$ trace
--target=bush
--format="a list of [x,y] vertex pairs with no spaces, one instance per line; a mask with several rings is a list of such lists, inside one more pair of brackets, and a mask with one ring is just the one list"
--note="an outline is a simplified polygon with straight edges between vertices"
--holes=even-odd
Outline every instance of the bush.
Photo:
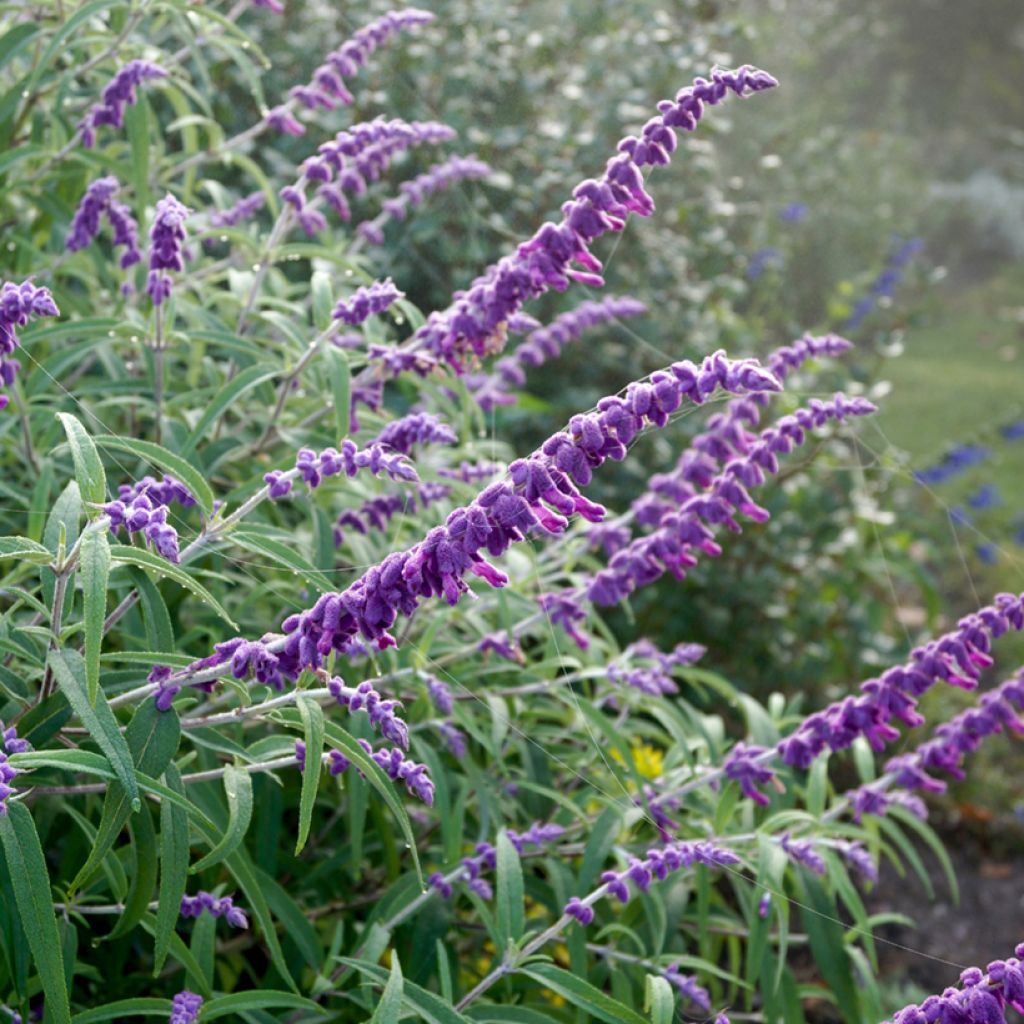
[[[263,56],[247,26],[272,50],[276,0],[221,13],[168,1],[126,10],[101,1],[13,22],[0,40],[6,270],[0,305],[5,514],[0,725],[0,990],[11,1018],[346,1021],[671,1021],[676,1014],[795,1021],[824,998],[850,1023],[884,1015],[872,916],[863,896],[884,858],[925,871],[912,840],[949,863],[916,791],[937,792],[986,735],[1020,727],[1024,683],[1019,675],[985,693],[914,751],[875,765],[936,681],[972,690],[989,664],[990,639],[1024,627],[1024,600],[1006,594],[906,657],[888,637],[876,567],[856,554],[876,515],[851,423],[875,410],[857,379],[846,394],[809,398],[852,345],[834,333],[809,334],[756,360],[715,354],[668,363],[609,394],[559,428],[524,386],[527,371],[553,363],[578,336],[638,312],[636,299],[592,298],[541,327],[523,306],[603,283],[598,240],[654,213],[643,172],[668,163],[678,136],[775,82],[756,68],[716,69],[668,99],[561,208],[538,184],[537,209],[554,217],[430,317],[419,312],[476,260],[452,212],[429,214],[438,196],[501,187],[501,177],[461,150],[394,184],[403,160],[454,140],[438,117],[344,120],[364,67],[402,39],[444,38],[425,12],[398,11],[363,26],[279,104],[264,103]],[[1013,958],[963,978],[966,994],[943,996],[951,1020],[991,1020],[1024,996],[1024,976]],[[393,279],[374,280],[366,255],[393,223],[412,224],[436,262],[397,253]],[[518,404],[537,445],[520,458],[495,432],[495,410]],[[748,341],[759,323],[695,312],[693,321]],[[894,665],[847,696],[836,685],[862,666]],[[735,255],[714,235],[695,245],[709,262]],[[232,123],[242,101],[265,108],[252,126]],[[656,257],[639,253],[623,279],[641,280]],[[808,596],[795,634],[775,625]],[[707,287],[734,291],[726,267]],[[614,517],[585,490],[624,506]],[[909,534],[899,580],[912,578]]]

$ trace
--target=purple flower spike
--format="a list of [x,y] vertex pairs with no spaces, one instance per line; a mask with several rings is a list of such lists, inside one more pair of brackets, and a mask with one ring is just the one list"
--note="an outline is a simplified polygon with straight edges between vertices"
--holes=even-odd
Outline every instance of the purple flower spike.
[[88,149],[94,147],[96,136],[96,129],[104,124],[119,128],[123,126],[125,107],[136,102],[136,88],[144,81],[166,77],[167,72],[160,66],[144,60],[137,59],[131,61],[117,72],[102,94],[102,101],[93,106],[78,127],[82,134],[83,146]]
[[753,746],[749,747],[742,743],[736,743],[724,763],[724,768],[727,778],[738,782],[745,796],[764,806],[768,805],[769,799],[757,786],[773,783],[776,777],[774,772],[763,764],[767,752],[764,748]]
[[8,814],[7,801],[16,791],[10,784],[20,772],[9,763],[7,753],[0,751],[0,815]]
[[580,899],[574,896],[569,900],[564,909],[564,913],[576,919],[581,925],[586,926],[592,923],[594,919],[594,911],[591,907],[584,905]]
[[705,1014],[711,1012],[711,1001],[707,990],[698,984],[694,976],[680,974],[679,964],[672,964],[663,970],[663,975],[673,986],[677,988],[683,997],[690,1003]]
[[[11,357],[20,344],[15,328],[26,326],[32,317],[44,317],[59,316],[59,311],[49,290],[44,287],[37,287],[30,281],[25,281],[20,286],[6,281],[0,289],[0,386],[12,386],[17,372],[20,368],[20,363]],[[8,396],[0,393],[0,411],[10,403]]]
[[454,710],[454,700],[450,689],[448,685],[433,675],[426,674],[425,679],[428,694],[434,706],[441,715],[450,715]]
[[340,301],[333,312],[333,318],[342,322],[349,326],[356,326],[362,323],[371,315],[383,312],[397,300],[404,297],[404,293],[397,288],[389,277],[384,282],[375,282],[369,286],[361,287],[349,299]]
[[150,233],[149,270],[146,289],[154,305],[159,306],[171,295],[172,277],[163,271],[171,270],[179,272],[184,269],[183,243],[186,237],[184,224],[191,211],[169,193],[157,205],[155,218]]
[[176,529],[167,523],[168,507],[143,492],[128,501],[119,499],[102,505],[102,511],[110,520],[110,530],[115,536],[122,527],[130,534],[142,531],[144,536],[158,554],[175,564],[179,562],[179,541]]
[[[349,105],[355,101],[344,80],[355,76],[379,46],[401,31],[407,31],[433,21],[435,15],[412,7],[387,13],[361,28],[337,49],[328,54],[323,64],[315,70],[312,81],[308,85],[294,87],[291,92],[293,97],[307,107],[331,110],[340,105]],[[278,0],[263,0],[267,6]]]
[[400,418],[388,424],[374,442],[406,455],[410,455],[415,445],[440,444],[455,444],[458,438],[453,428],[439,420],[435,414],[424,412],[416,412]]
[[194,896],[182,896],[180,907],[181,916],[187,918],[197,918],[205,911],[215,918],[224,917],[228,924],[236,928],[248,928],[248,920],[246,914],[239,908],[234,906],[232,898],[227,896],[218,898],[205,891],[200,891]]
[[172,1011],[168,1024],[195,1024],[199,1018],[199,1012],[204,1000],[200,995],[187,990],[183,991],[175,995],[172,1001]]
[[99,232],[101,218],[109,206],[111,200],[120,188],[117,179],[111,175],[95,180],[88,188],[72,221],[64,248],[73,252],[87,247]]
[[263,192],[256,191],[240,200],[233,206],[226,210],[213,212],[210,216],[211,225],[217,227],[226,227],[235,226],[241,222],[249,219],[265,206],[265,197]]
[[504,324],[527,302],[552,289],[565,291],[573,280],[595,286],[603,286],[602,265],[588,248],[602,234],[622,231],[630,213],[648,217],[654,210],[653,201],[644,189],[643,166],[666,163],[675,144],[674,128],[695,129],[706,105],[718,104],[730,91],[738,96],[775,86],[775,80],[764,72],[747,66],[735,71],[713,68],[710,81],[699,78],[673,100],[659,104],[660,115],[647,122],[640,137],[628,137],[619,144],[619,154],[609,161],[601,178],[582,182],[562,209],[562,221],[545,223],[533,236],[475,280],[446,311],[432,314],[414,336],[414,346],[427,349],[438,359],[461,371],[469,353],[482,357],[492,350]]
[[510,355],[498,360],[495,365],[495,373],[473,382],[472,389],[476,400],[486,412],[497,406],[515,404],[515,396],[510,393],[523,387],[526,379],[526,368],[535,368],[560,356],[565,346],[578,339],[589,329],[619,320],[644,315],[648,309],[640,302],[628,297],[609,296],[598,301],[588,300],[569,311],[560,315],[547,327],[539,327],[531,332],[526,341]]
[[[353,689],[346,686],[341,678],[336,676],[327,684],[331,694],[339,705],[348,709],[351,714],[361,709],[368,714],[371,725],[378,729],[384,738],[406,750],[409,746],[409,735],[407,725],[396,715],[396,709],[401,706],[397,701],[389,699],[385,700],[374,688],[371,682],[365,681]],[[336,610],[327,603],[324,607],[324,617],[332,616],[337,617],[341,609]]]
[[[731,362],[718,352],[698,366],[685,361],[651,375],[650,384],[627,389],[627,398],[601,399],[597,413],[573,418],[567,430],[559,431],[529,457],[511,463],[508,480],[488,484],[469,505],[452,511],[442,526],[435,527],[421,541],[407,550],[392,552],[341,593],[323,595],[314,608],[289,616],[282,625],[283,635],[265,645],[265,652],[273,655],[275,678],[295,679],[304,668],[318,668],[333,649],[345,656],[357,635],[382,650],[398,643],[390,632],[399,615],[410,616],[425,598],[442,597],[453,606],[470,588],[465,578],[471,574],[499,588],[508,578],[489,561],[534,531],[559,532],[567,527],[567,515],[577,513],[593,522],[601,518],[605,509],[588,500],[578,489],[590,481],[593,469],[609,458],[622,459],[628,442],[649,424],[660,425],[684,400],[703,401],[717,381],[729,391],[779,389],[774,377],[751,360]],[[573,599],[559,593],[550,599],[549,611],[574,630],[581,610]],[[186,682],[194,673],[213,666],[204,664],[203,669],[187,668],[174,676],[175,682]],[[325,601],[336,602],[338,614],[329,618],[321,612]],[[223,644],[214,664],[219,665],[233,656]],[[313,461],[308,462],[311,487],[314,483]],[[252,643],[239,637],[230,644]],[[382,450],[378,449],[381,466],[386,461]]]
[[459,180],[486,178],[491,172],[490,166],[474,157],[454,156],[443,162],[432,166],[424,173],[399,185],[400,195],[382,202],[382,213],[373,221],[366,221],[359,224],[356,230],[371,244],[383,244],[384,238],[382,227],[389,220],[405,220],[409,207],[419,207],[429,195],[448,188]]
[[373,759],[392,780],[404,782],[409,792],[428,806],[432,806],[434,797],[434,786],[429,777],[427,766],[404,758],[400,749],[374,751],[370,754]]

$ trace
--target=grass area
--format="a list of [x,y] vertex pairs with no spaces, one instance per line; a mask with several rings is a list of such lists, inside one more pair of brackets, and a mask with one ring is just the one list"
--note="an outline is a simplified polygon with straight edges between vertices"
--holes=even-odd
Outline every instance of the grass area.
[[[920,507],[927,524],[948,529],[948,508],[964,506],[973,523],[959,526],[957,533],[973,584],[982,595],[995,589],[1024,590],[1024,439],[1008,440],[999,431],[1009,423],[1024,420],[1024,266],[1014,266],[986,283],[950,296],[938,291],[921,321],[907,330],[904,353],[887,364],[883,374],[892,384],[892,393],[881,403],[877,434],[865,429],[866,443],[886,442],[909,453],[913,470],[933,465],[955,444],[977,444],[991,448],[991,457],[946,482],[921,489]],[[968,500],[987,484],[998,489],[999,503],[991,508],[972,509]],[[994,564],[988,565],[976,551],[983,544],[995,544]]]
[[[936,464],[952,444],[979,444],[991,448],[991,457],[944,483],[917,489],[920,520],[914,530],[937,540],[942,565],[943,604],[951,610],[973,608],[1000,590],[1019,592],[1024,589],[1024,441],[1004,439],[999,430],[1008,423],[1024,419],[1024,267],[1016,265],[984,284],[951,295],[938,291],[921,321],[907,330],[904,353],[886,364],[883,376],[892,382],[892,391],[881,404],[876,433],[866,424],[862,435],[869,445],[889,443],[909,453],[913,470]],[[1024,743],[1012,739],[989,742],[973,757],[968,781],[952,788],[951,814],[992,813],[999,809],[1011,819],[1024,816],[1018,773],[1024,766]],[[927,697],[923,710],[931,722],[947,718],[972,702],[970,696],[941,687]],[[1006,678],[1024,659],[1024,639],[1012,636],[1000,641],[997,679]],[[997,488],[1001,503],[987,509],[971,509],[968,498],[989,483]],[[952,528],[948,509],[964,506],[973,523]],[[994,544],[996,561],[990,565],[978,555],[978,544]]]

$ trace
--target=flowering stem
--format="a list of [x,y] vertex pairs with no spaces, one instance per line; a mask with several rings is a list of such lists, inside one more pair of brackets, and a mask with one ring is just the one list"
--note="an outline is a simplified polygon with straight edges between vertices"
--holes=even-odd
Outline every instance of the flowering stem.
[[284,237],[290,224],[291,206],[284,204],[271,232],[269,239],[254,272],[254,278],[236,328],[236,333],[240,336],[244,334],[248,325],[248,319],[251,314],[263,282],[272,260],[272,255],[275,248]]
[[35,475],[39,473],[39,463],[34,449],[27,410],[21,391],[20,383],[16,382],[12,391],[21,427],[26,458]]

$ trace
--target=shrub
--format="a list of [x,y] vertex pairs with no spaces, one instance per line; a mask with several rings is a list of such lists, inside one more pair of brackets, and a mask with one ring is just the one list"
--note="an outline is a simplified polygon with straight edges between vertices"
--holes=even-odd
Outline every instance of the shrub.
[[[381,116],[339,124],[376,52],[433,21],[421,10],[394,12],[367,23],[256,123],[227,138],[216,117],[211,74],[262,101],[259,49],[236,22],[275,17],[276,0],[220,13],[163,2],[126,11],[98,0],[68,15],[15,21],[1,39],[4,209],[12,224],[0,308],[5,514],[0,732],[0,985],[10,1017],[84,1022],[164,1015],[177,1023],[232,1015],[245,1020],[634,1021],[755,1012],[767,1020],[802,1020],[801,1001],[826,996],[849,1022],[882,1017],[872,918],[862,896],[883,857],[919,863],[908,836],[944,855],[917,791],[936,792],[986,736],[1021,727],[1022,676],[987,691],[925,742],[876,768],[875,757],[922,720],[917,702],[938,681],[973,692],[989,665],[992,638],[1024,628],[1024,600],[1005,594],[853,691],[806,714],[796,693],[755,698],[711,668],[719,652],[610,628],[602,615],[665,576],[683,580],[701,561],[742,579],[728,534],[757,534],[771,513],[754,500],[798,448],[814,446],[819,473],[857,453],[850,422],[875,411],[854,381],[850,395],[774,397],[851,349],[839,335],[809,334],[759,360],[714,354],[670,363],[601,399],[519,458],[487,431],[486,408],[519,400],[526,368],[551,363],[584,333],[639,310],[629,297],[591,298],[542,327],[523,306],[543,296],[603,285],[598,239],[655,212],[644,169],[668,164],[679,140],[719,106],[776,85],[765,71],[716,68],[675,94],[529,238],[425,319],[406,295],[405,275],[374,281],[364,254],[387,222],[413,217],[442,191],[492,172],[462,151],[392,184],[410,151],[454,145],[444,121]],[[608,467],[711,402],[721,403],[618,516],[586,493]],[[994,1020],[1023,999],[1020,965],[1012,958],[963,975],[963,992],[903,1013],[901,1020]],[[722,616],[693,586],[685,592],[685,622]],[[296,169],[273,143],[275,131],[304,154]],[[800,507],[799,481],[770,503]],[[766,543],[786,544],[800,524],[791,520]],[[830,531],[810,508],[805,537]],[[809,948],[816,984],[798,983]]]

